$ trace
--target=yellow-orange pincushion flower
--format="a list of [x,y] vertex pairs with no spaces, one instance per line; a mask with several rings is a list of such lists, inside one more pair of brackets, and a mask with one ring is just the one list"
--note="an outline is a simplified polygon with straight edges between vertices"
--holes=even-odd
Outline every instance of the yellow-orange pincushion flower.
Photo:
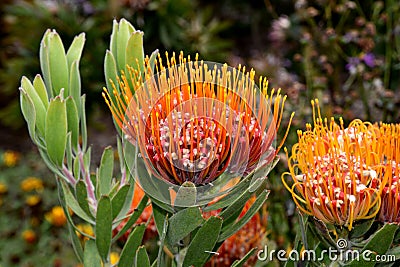
[[[381,173],[380,163],[382,157],[377,153],[385,147],[378,137],[378,128],[370,123],[354,120],[346,130],[341,119],[339,125],[333,120],[322,119],[318,108],[317,113],[313,102],[314,123],[313,127],[308,124],[305,132],[298,131],[298,143],[293,146],[291,156],[288,162],[290,172],[286,173],[282,176],[282,181],[291,193],[296,204],[302,212],[313,216],[324,222],[347,227],[351,230],[354,220],[373,218],[379,210],[380,204],[380,187],[385,182],[380,179]],[[284,178],[288,173],[294,182],[290,187]]]
[[181,185],[186,182],[191,182],[196,185],[204,185],[212,182],[226,171],[243,174],[248,173],[257,167],[260,162],[267,163],[273,159],[280,147],[275,149],[273,145],[277,130],[281,122],[285,97],[281,97],[280,90],[267,92],[267,80],[260,79],[260,91],[254,81],[255,74],[253,70],[246,72],[244,68],[233,69],[223,65],[184,58],[182,52],[177,63],[175,56],[167,59],[167,68],[163,64],[160,56],[155,64],[156,68],[155,76],[147,59],[143,73],[130,67],[128,76],[122,76],[118,85],[114,89],[106,88],[104,96],[116,122],[127,139],[138,146],[148,169],[157,177],[176,185]]
[[382,168],[382,180],[386,183],[381,194],[382,203],[379,215],[379,219],[384,222],[395,223],[400,223],[400,180],[399,182],[400,174],[400,124],[381,124],[379,133],[385,146],[382,150],[383,157]]

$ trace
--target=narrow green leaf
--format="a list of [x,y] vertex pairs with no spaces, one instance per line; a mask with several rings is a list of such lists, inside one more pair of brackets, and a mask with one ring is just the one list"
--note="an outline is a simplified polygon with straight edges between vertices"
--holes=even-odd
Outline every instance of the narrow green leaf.
[[79,62],[82,54],[83,49],[85,42],[85,33],[82,33],[77,36],[74,37],[74,39],[69,48],[66,55],[68,64],[68,69],[71,70],[71,67],[74,61],[75,63],[75,61]]
[[49,97],[52,98],[55,96],[53,93],[52,87],[50,70],[49,55],[49,35],[51,34],[51,30],[49,28],[45,33],[42,39],[40,46],[40,53],[39,51],[40,57],[40,63],[41,69],[44,79],[44,81],[46,85],[47,92]]
[[33,85],[42,102],[44,106],[46,110],[47,109],[49,104],[49,100],[45,84],[42,78],[38,73],[33,80]]
[[102,266],[101,258],[100,258],[98,250],[97,250],[95,242],[92,240],[87,240],[85,244],[84,255],[84,266],[87,267],[97,267]]
[[117,216],[117,220],[119,220],[119,216],[121,216],[121,217],[128,213],[131,208],[133,196],[134,196],[134,189],[136,185],[135,184],[134,179],[128,179],[130,187],[125,198],[125,201],[118,215]]
[[81,241],[78,237],[73,226],[72,227],[71,223],[68,223],[68,227],[69,233],[71,240],[72,244],[75,254],[80,262],[83,262],[84,258],[84,254],[82,246]]
[[399,226],[395,224],[386,223],[385,225],[373,234],[372,238],[370,238],[368,243],[363,247],[361,254],[364,256],[359,258],[361,259],[354,260],[347,265],[353,267],[357,266],[364,267],[374,266],[376,261],[375,260],[376,255],[385,255],[392,244],[395,233]]
[[119,24],[115,18],[113,21],[113,27],[111,36],[110,41],[110,46],[109,48],[112,54],[116,56],[117,54],[117,46],[118,34]]
[[113,238],[113,242],[119,239],[126,231],[132,227],[132,226],[138,219],[142,213],[145,207],[147,206],[148,198],[147,196],[143,196],[143,197],[139,204],[130,217],[124,226]]
[[220,218],[221,216],[224,220],[224,222],[230,218],[236,211],[241,210],[242,210],[246,202],[248,201],[252,194],[248,191],[250,190],[247,190],[243,192],[239,198],[238,198],[230,205],[224,210],[220,213]]
[[245,214],[235,224],[229,227],[221,233],[220,238],[219,236],[218,242],[221,242],[233,235],[235,233],[247,223],[258,211],[264,203],[268,197],[269,191],[264,190],[257,198],[253,204]]
[[24,75],[21,80],[21,86],[26,93],[27,93],[31,100],[35,108],[35,114],[36,120],[35,124],[39,132],[43,137],[45,132],[46,109],[46,108],[31,82]]
[[80,180],[81,174],[80,168],[79,157],[75,157],[73,164],[73,171],[74,177],[78,180]]
[[125,59],[125,63],[140,72],[143,73],[144,69],[144,60],[143,39],[143,32],[141,31],[134,31],[130,36],[127,43]]
[[71,132],[68,132],[67,135],[67,137],[65,159],[67,167],[67,169],[70,169],[72,165],[73,155],[72,151],[71,138]]
[[[160,232],[159,233],[160,238],[159,247],[157,258],[153,264],[154,266],[156,261],[156,267],[162,267],[162,263],[164,259],[163,254],[164,256],[164,248],[165,240],[168,228],[168,214],[164,219],[163,225],[161,229],[163,230]],[[153,206],[154,208],[154,205]],[[159,229],[158,230],[159,232]]]
[[158,49],[154,50],[156,51],[153,51],[150,57],[149,62],[150,67],[154,74],[154,71],[155,61],[159,53]]
[[114,55],[109,51],[106,51],[104,66],[104,72],[106,81],[106,85],[112,99],[112,101],[116,101],[115,100],[113,93],[112,93],[115,86],[116,91],[119,92],[119,84],[117,80],[118,75],[116,63]]
[[[124,246],[121,253],[120,258],[118,265],[121,266],[127,267],[134,266],[135,260],[135,255],[134,251],[136,251],[142,242],[142,239],[146,228],[145,224],[141,224],[141,225],[135,227],[130,234],[127,241]],[[140,265],[136,265],[136,267],[143,267]]]
[[94,219],[93,215],[90,210],[88,202],[87,193],[87,189],[85,184],[84,181],[80,180],[76,183],[75,190],[76,199],[79,205],[86,214],[87,215],[91,218]]
[[52,87],[54,95],[59,95],[61,89],[64,88],[64,97],[69,96],[69,89],[68,85],[69,77],[69,72],[67,60],[65,53],[65,49],[60,37],[56,31],[52,31],[49,35],[48,39],[49,51],[49,63],[51,78]]
[[57,166],[61,167],[63,163],[66,146],[67,124],[67,115],[66,106],[65,102],[60,99],[60,97],[57,97],[51,101],[46,115],[45,132],[45,137],[47,152],[50,158]]
[[114,152],[111,146],[107,146],[104,150],[101,160],[100,166],[98,171],[99,179],[98,184],[100,192],[100,195],[104,195],[109,193],[111,188],[111,183],[114,166]]
[[163,236],[161,235],[165,232],[163,226],[164,228],[165,221],[168,215],[168,214],[164,209],[153,203],[152,204],[152,208],[153,216],[155,223],[159,236]]
[[35,108],[31,99],[24,89],[20,87],[20,100],[21,110],[25,120],[27,123],[27,125],[30,136],[34,143],[36,143],[36,132],[35,128],[36,120],[36,112]]
[[82,148],[82,151],[85,151],[87,147],[87,131],[86,118],[85,103],[86,97],[87,96],[83,95],[81,97],[81,115],[80,119],[81,125],[80,129],[81,129]]
[[81,207],[78,202],[75,198],[69,187],[64,180],[60,180],[62,181],[60,182],[62,187],[64,197],[67,204],[70,209],[79,217],[89,223],[94,224],[94,222]]
[[81,94],[81,82],[79,69],[79,65],[78,61],[74,61],[71,66],[70,71],[69,83],[70,89],[70,96],[73,98],[77,108],[79,116],[83,115],[82,114],[81,107],[81,98],[80,100]]
[[104,262],[107,262],[111,244],[112,234],[112,210],[111,201],[108,196],[102,196],[98,203],[96,217],[96,227],[95,232],[96,240],[96,245],[100,256]]
[[250,179],[245,179],[236,184],[235,186],[228,194],[218,201],[210,205],[206,206],[202,211],[207,212],[213,210],[217,210],[223,208],[224,208],[230,205],[239,198],[239,196],[243,194],[243,190],[244,191],[248,188],[250,183]]
[[189,245],[184,259],[183,266],[187,266],[202,267],[207,261],[210,256],[210,251],[212,251],[218,239],[219,234],[222,226],[222,218],[211,216],[198,231]]
[[65,102],[66,102],[67,118],[68,132],[71,132],[71,139],[72,147],[76,150],[74,151],[78,151],[79,141],[79,116],[78,112],[77,107],[73,98],[72,97],[68,97]]
[[136,253],[135,266],[140,267],[150,267],[150,260],[146,250],[145,246],[141,246],[137,249]]
[[233,267],[240,267],[244,265],[242,264],[245,264],[248,259],[252,256],[257,249],[256,247],[254,248],[253,248],[247,253],[246,254],[242,259],[238,260],[237,260],[230,266]]
[[194,230],[201,224],[204,222],[200,209],[197,207],[190,207],[182,210],[170,217],[169,222],[169,228],[167,234],[167,242],[172,246],[174,246],[181,240],[189,234]]
[[126,197],[129,191],[131,185],[127,184],[118,189],[118,190],[114,197],[113,197],[111,201],[112,205],[112,213],[113,211],[112,218],[114,219],[117,217],[121,210],[126,200]]
[[354,225],[352,230],[349,234],[350,238],[358,238],[363,236],[370,228],[375,220],[374,218],[372,219],[360,221],[357,221]]
[[126,20],[125,19],[121,19],[119,23],[118,37],[116,45],[117,45],[117,61],[118,71],[124,70],[125,68],[126,61],[125,57],[127,44],[132,32],[136,31],[135,30],[133,26]]

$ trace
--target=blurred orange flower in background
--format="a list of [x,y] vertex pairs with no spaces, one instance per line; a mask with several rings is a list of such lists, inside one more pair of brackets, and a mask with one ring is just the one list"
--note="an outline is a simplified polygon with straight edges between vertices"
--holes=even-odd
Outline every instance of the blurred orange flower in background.
[[21,156],[20,153],[14,151],[8,150],[3,153],[3,162],[5,166],[9,167],[13,167],[17,164],[20,159]]
[[30,229],[27,229],[23,231],[21,235],[22,235],[22,237],[26,242],[30,244],[34,243],[37,239],[36,233],[34,231]]
[[45,219],[53,225],[57,227],[60,227],[65,225],[67,221],[67,219],[63,209],[61,206],[55,206],[50,211],[45,214]]
[[27,177],[27,178],[23,180],[20,184],[20,188],[25,192],[29,192],[34,190],[38,192],[39,192],[43,191],[44,187],[43,182],[40,178],[36,177]]

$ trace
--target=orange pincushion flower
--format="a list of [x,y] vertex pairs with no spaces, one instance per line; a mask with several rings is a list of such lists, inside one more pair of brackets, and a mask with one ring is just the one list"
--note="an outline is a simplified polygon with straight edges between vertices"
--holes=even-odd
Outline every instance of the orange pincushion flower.
[[384,222],[395,223],[400,223],[400,180],[399,182],[400,174],[400,124],[381,124],[379,132],[385,146],[382,152],[384,155],[384,159],[382,166],[382,180],[386,182],[381,194],[382,203],[379,215],[379,219]]
[[[346,130],[341,119],[339,125],[333,119],[328,123],[327,119],[323,120],[318,109],[318,116],[316,115],[314,102],[312,102],[314,114],[314,128],[307,124],[307,132],[298,132],[299,142],[292,147],[292,154],[288,162],[290,172],[283,175],[281,180],[292,194],[294,201],[302,212],[313,216],[324,222],[348,227],[350,231],[355,220],[374,218],[379,210],[381,200],[380,195],[382,184],[386,183],[381,178],[381,169],[379,165],[382,160],[381,152],[384,148],[384,144],[379,137],[379,129],[370,123],[354,120]],[[292,186],[288,185],[283,177],[287,174],[291,175],[294,182]]]
[[201,61],[186,59],[181,52],[178,63],[174,56],[167,60],[167,69],[163,66],[161,58],[155,63],[157,73],[155,77],[148,59],[145,64],[144,73],[130,67],[128,76],[122,76],[119,82],[110,93],[106,89],[104,96],[116,123],[121,128],[127,139],[138,146],[148,169],[157,177],[176,185],[181,185],[185,182],[191,182],[197,185],[204,185],[212,182],[226,171],[239,174],[248,173],[257,167],[258,163],[269,163],[279,151],[272,146],[281,121],[285,99],[278,91],[267,92],[268,82],[264,79],[260,79],[261,91],[255,84],[253,70],[246,72],[245,68],[231,69],[226,64],[221,66]]

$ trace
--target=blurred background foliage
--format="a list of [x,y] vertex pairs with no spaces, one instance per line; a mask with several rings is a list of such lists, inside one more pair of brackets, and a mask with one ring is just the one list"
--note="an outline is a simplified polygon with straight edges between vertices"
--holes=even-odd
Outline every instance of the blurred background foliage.
[[[137,28],[145,32],[145,52],[150,53],[154,50],[183,52],[193,55],[198,52],[203,60],[225,62],[234,67],[242,64],[255,69],[258,75],[268,76],[272,87],[281,88],[288,97],[286,108],[286,118],[294,110],[296,114],[286,145],[289,149],[297,140],[296,130],[305,128],[305,122],[310,121],[310,100],[316,97],[320,99],[323,114],[327,116],[343,116],[346,122],[356,118],[373,121],[400,122],[400,5],[394,0],[379,1],[283,0],[253,0],[249,1],[227,0],[218,1],[202,0],[34,0],[3,0],[0,4],[1,13],[0,86],[0,126],[1,150],[12,149],[11,153],[20,153],[20,165],[9,167],[6,163],[0,170],[0,182],[9,189],[0,194],[2,199],[1,210],[10,211],[7,217],[1,216],[0,235],[0,248],[4,247],[4,242],[20,235],[20,231],[6,228],[4,220],[20,220],[20,213],[28,209],[22,200],[16,204],[12,201],[18,198],[19,184],[14,182],[29,176],[42,175],[46,188],[54,189],[54,185],[46,186],[52,179],[32,157],[37,157],[28,138],[19,108],[18,89],[21,75],[31,78],[40,71],[38,60],[40,39],[47,28],[55,28],[68,46],[76,34],[85,31],[87,40],[81,64],[83,90],[88,96],[89,123],[94,144],[108,145],[111,136],[116,134],[106,107],[101,97],[101,89],[104,85],[103,60],[111,31],[112,19],[125,17]],[[297,228],[296,211],[290,197],[280,182],[280,174],[286,170],[284,153],[280,164],[270,176],[270,187],[272,191],[267,202],[268,207],[267,238],[274,246],[287,249],[291,247]],[[48,193],[53,196],[49,202],[44,198],[38,205],[43,214],[58,203],[56,194]],[[53,225],[47,220],[41,220],[35,234],[51,243],[42,231]],[[36,246],[42,243],[35,239]],[[0,263],[5,262],[1,254]],[[27,228],[24,224],[17,229]],[[23,217],[26,222],[31,217]]]

